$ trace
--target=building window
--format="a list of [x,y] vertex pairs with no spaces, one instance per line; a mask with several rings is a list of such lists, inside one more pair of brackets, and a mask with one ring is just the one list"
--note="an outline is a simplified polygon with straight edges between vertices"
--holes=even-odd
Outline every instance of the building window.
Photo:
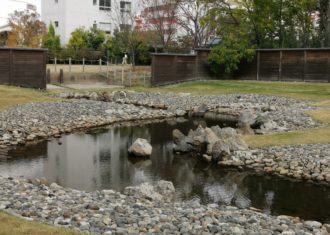
[[97,5],[97,0],[93,0],[93,5]]
[[101,10],[110,11],[111,9],[111,0],[99,0],[99,9]]
[[56,28],[60,27],[59,26],[59,22],[57,21],[54,22]]
[[103,31],[108,35],[112,34],[111,33],[111,23],[103,22],[99,22],[99,29]]
[[120,8],[121,12],[130,12],[131,10],[131,2],[124,1],[120,1]]

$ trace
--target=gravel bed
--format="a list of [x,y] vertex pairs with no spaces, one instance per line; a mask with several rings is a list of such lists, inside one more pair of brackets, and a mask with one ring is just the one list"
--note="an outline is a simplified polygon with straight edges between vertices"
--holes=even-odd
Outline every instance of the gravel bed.
[[51,136],[59,137],[63,133],[70,133],[76,129],[82,129],[111,124],[115,122],[126,121],[142,120],[160,118],[166,118],[175,116],[174,114],[165,110],[158,110],[111,102],[105,102],[85,100],[74,100],[76,101],[62,102],[35,103],[14,107],[0,113],[0,148],[5,148],[11,145],[23,145],[28,141],[32,141],[38,139],[44,139]]
[[243,151],[237,151],[228,159],[219,162],[220,165],[241,166],[270,173],[297,179],[301,180],[301,179],[305,180],[330,183],[330,144],[318,144],[316,145],[303,145],[285,146]]
[[146,183],[138,187],[127,188],[123,194],[109,190],[97,191],[89,193],[60,187],[54,183],[48,187],[43,180],[36,180],[31,183],[25,180],[9,179],[0,177],[0,208],[14,214],[19,215],[30,220],[39,220],[51,224],[63,226],[94,234],[226,234],[283,234],[320,235],[330,233],[330,226],[314,221],[303,221],[297,218],[285,216],[270,216],[259,212],[255,209],[240,209],[229,206],[220,207],[216,204],[202,205],[197,201],[183,202],[172,202],[168,199],[174,188],[170,182],[161,181],[155,187]]
[[77,99],[87,99],[107,101],[150,107],[158,109],[166,109],[175,113],[180,116],[189,113],[203,116],[208,112],[212,112],[234,117],[238,120],[240,115],[245,112],[251,112],[255,115],[272,120],[273,124],[263,131],[263,133],[272,132],[278,132],[289,131],[307,128],[321,127],[323,125],[311,119],[305,112],[314,109],[311,102],[282,97],[251,94],[234,94],[218,96],[194,96],[184,93],[179,94],[171,93],[143,93],[130,91],[128,92],[120,91],[122,92],[103,93],[89,92],[83,93],[64,93],[57,95],[62,98]]

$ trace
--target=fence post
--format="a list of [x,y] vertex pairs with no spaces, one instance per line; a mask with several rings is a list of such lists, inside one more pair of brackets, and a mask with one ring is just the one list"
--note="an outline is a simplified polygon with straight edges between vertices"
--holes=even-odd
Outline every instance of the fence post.
[[62,84],[64,79],[64,76],[63,69],[60,69],[60,73],[59,80],[60,84]]
[[47,70],[47,84],[50,84],[51,82],[51,72],[49,68]]
[[99,59],[99,64],[100,72],[102,72],[102,59]]
[[57,58],[55,56],[54,61],[54,65],[55,73],[57,73]]
[[83,58],[83,72],[85,72],[85,58]]

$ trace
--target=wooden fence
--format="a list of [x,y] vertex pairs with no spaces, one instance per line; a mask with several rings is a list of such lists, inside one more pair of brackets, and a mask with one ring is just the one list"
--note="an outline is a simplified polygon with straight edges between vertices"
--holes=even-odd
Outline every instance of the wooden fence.
[[221,74],[216,76],[211,73],[207,58],[210,51],[209,49],[197,49],[195,55],[160,54],[153,54],[152,69],[152,85],[154,86],[191,80],[210,79],[227,79],[250,80],[277,81],[303,81],[330,82],[330,48],[322,48],[320,49],[267,49],[257,50],[255,58],[252,62],[242,62],[236,72],[230,75]]
[[42,89],[46,89],[46,68],[47,50],[41,49],[32,49],[10,48],[0,48],[0,84],[7,85],[13,85],[25,87]]

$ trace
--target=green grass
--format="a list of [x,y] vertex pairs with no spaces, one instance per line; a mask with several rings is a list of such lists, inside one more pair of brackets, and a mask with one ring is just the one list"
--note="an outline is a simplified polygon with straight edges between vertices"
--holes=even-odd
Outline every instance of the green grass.
[[47,92],[43,91],[38,91],[38,90],[22,88],[10,86],[1,86],[0,84],[0,110],[4,110],[5,109],[16,105],[29,103],[34,102],[40,102],[51,101],[56,100],[49,97],[47,97]]
[[283,96],[295,98],[300,99],[305,99],[317,101],[323,101],[327,100],[330,102],[330,83],[296,83],[272,82],[250,81],[240,81],[224,80],[222,81],[202,81],[190,82],[174,85],[167,86],[159,88],[138,88],[137,90],[145,91],[164,92],[188,92],[194,95],[216,95],[236,93],[257,94],[261,94]]
[[0,212],[0,235],[56,235],[82,235],[83,233],[63,228],[51,226],[39,222],[29,221],[10,215],[4,212]]

